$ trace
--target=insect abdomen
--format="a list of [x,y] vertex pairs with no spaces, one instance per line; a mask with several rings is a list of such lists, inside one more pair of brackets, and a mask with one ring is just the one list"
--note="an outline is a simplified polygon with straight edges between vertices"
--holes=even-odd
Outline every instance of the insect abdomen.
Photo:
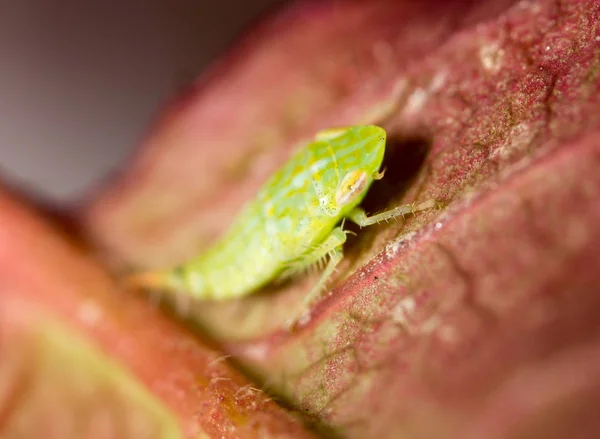
[[326,215],[317,203],[307,210],[306,203],[310,198],[310,193],[297,193],[282,199],[279,186],[270,198],[260,197],[247,207],[227,234],[201,257],[192,269],[202,274],[204,285],[203,291],[198,291],[199,296],[218,300],[239,297],[259,288],[270,281],[286,268],[290,262],[298,258],[331,230],[337,220]]

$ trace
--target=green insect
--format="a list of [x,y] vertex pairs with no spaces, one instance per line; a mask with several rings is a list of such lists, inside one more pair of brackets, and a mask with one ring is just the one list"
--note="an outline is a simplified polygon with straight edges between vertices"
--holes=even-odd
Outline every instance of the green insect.
[[348,232],[340,225],[346,218],[363,227],[398,216],[433,207],[435,203],[431,200],[417,206],[413,205],[402,206],[368,217],[359,206],[373,181],[381,179],[384,173],[380,171],[385,149],[386,132],[378,126],[353,126],[346,128],[332,129],[319,132],[313,141],[301,149],[277,172],[262,187],[254,200],[247,204],[225,235],[204,253],[173,268],[160,271],[135,274],[128,281],[138,287],[157,288],[175,293],[180,292],[198,299],[216,300],[233,299],[251,294],[269,282],[299,273],[314,265],[325,266],[320,279],[305,298],[306,305],[319,297],[343,256],[342,248]]

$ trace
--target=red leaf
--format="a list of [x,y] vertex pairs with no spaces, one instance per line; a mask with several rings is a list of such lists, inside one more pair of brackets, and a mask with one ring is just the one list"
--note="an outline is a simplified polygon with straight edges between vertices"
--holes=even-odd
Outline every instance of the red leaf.
[[600,395],[598,336],[600,240],[600,77],[600,5],[592,1],[387,2],[382,0],[366,2],[301,2],[247,35],[198,85],[185,101],[169,111],[121,179],[105,190],[83,214],[90,239],[121,265],[142,267],[171,263],[202,250],[225,228],[240,207],[298,143],[319,128],[363,122],[378,123],[387,128],[390,140],[385,183],[372,189],[367,205],[373,210],[413,200],[438,199],[446,209],[419,214],[405,222],[364,230],[350,247],[336,287],[295,333],[279,329],[286,318],[296,315],[308,283],[297,282],[272,292],[225,304],[199,304],[193,311],[204,327],[256,374],[295,405],[351,437],[503,437],[585,437],[600,428],[596,416]]
[[119,290],[103,270],[64,241],[37,217],[4,194],[0,194],[0,335],[0,431],[1,437],[54,438],[74,437],[101,438],[184,437],[250,437],[310,437],[294,419],[228,365],[221,353],[209,349],[166,318],[153,306]]

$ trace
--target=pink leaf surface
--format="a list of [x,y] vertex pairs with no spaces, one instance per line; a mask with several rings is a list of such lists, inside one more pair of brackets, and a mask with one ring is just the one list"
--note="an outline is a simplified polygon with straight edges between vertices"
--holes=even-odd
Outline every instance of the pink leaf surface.
[[381,2],[301,2],[274,16],[247,35],[213,70],[201,78],[187,98],[168,110],[121,178],[107,187],[81,214],[89,239],[117,267],[146,267],[171,263],[202,250],[226,227],[240,207],[303,139],[310,138],[318,128],[368,122],[384,125],[389,135],[386,180],[365,200],[371,211],[410,201],[440,200],[445,208],[365,230],[351,243],[335,287],[295,332],[282,329],[282,321],[296,315],[311,278],[232,303],[193,305],[192,316],[248,370],[294,406],[347,437],[468,438],[510,438],[593,437],[600,429],[596,415],[600,401],[599,294],[600,246],[600,4],[592,1]]
[[70,245],[31,212],[4,194],[0,194],[0,377],[0,436],[10,438],[53,438],[76,437],[86,438],[221,437],[226,438],[311,437],[298,422],[229,366],[221,354],[210,349],[168,320],[147,303],[120,291],[104,271]]

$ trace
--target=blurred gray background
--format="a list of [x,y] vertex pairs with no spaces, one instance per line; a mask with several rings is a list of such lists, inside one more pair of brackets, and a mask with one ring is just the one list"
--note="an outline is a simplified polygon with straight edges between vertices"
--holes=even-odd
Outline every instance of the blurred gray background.
[[88,0],[0,0],[0,178],[48,197],[53,203],[66,204],[74,201],[118,166],[138,143],[149,124],[166,100],[192,80],[250,24],[264,11],[281,1],[277,0],[126,0],[111,2]]

